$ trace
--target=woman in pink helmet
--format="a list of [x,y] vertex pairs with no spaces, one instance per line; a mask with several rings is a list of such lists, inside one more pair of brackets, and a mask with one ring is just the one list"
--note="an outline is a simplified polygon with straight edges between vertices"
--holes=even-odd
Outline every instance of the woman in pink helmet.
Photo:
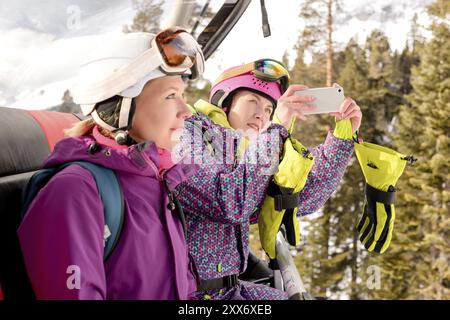
[[[294,85],[288,87],[289,73],[281,63],[270,59],[264,59],[230,69],[221,74],[212,87],[209,103],[201,100],[194,105],[196,116],[187,122],[192,130],[200,128],[203,135],[202,155],[203,169],[176,187],[176,193],[186,214],[188,246],[197,266],[201,280],[196,297],[200,299],[288,299],[285,292],[266,286],[239,280],[237,276],[246,269],[247,264],[250,223],[257,222],[278,172],[273,169],[273,161],[259,161],[262,153],[269,151],[269,160],[275,160],[279,168],[288,168],[282,163],[293,157],[314,159],[314,164],[307,175],[306,183],[301,191],[290,195],[291,211],[297,216],[310,214],[320,208],[337,188],[353,151],[352,135],[359,127],[361,120],[360,108],[348,97],[341,106],[341,112],[333,114],[337,119],[335,131],[329,133],[324,143],[310,150],[287,148],[287,143],[292,146],[290,132],[295,118],[305,119],[303,112],[315,107],[308,104],[312,102],[312,97],[294,96],[296,90],[305,90],[306,86]],[[204,151],[208,144],[214,146],[214,155],[208,158]],[[217,161],[209,162],[213,158]]]

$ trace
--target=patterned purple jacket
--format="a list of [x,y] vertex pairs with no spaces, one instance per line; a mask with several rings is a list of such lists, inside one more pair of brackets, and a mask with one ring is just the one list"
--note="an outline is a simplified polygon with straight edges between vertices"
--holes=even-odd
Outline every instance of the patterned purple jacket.
[[[258,209],[262,206],[266,190],[271,178],[267,173],[270,164],[252,164],[249,160],[254,156],[249,148],[240,161],[228,163],[202,163],[202,169],[190,178],[178,185],[175,191],[185,212],[188,231],[188,247],[196,263],[200,278],[205,280],[243,272],[247,263],[250,223],[257,221]],[[312,213],[321,208],[338,186],[353,152],[353,140],[338,139],[330,131],[324,143],[310,150],[315,158],[314,164],[304,188],[299,194],[298,205],[298,215],[306,215]],[[200,127],[225,141],[225,137],[236,139],[235,147],[242,137],[234,130],[225,128],[212,122],[206,115],[200,113],[188,119],[186,128],[192,133]],[[283,142],[288,136],[287,130],[280,125],[272,124],[265,133],[260,134],[260,138],[271,141],[282,150]],[[203,141],[202,151],[207,149]],[[273,139],[274,133],[278,139]]]

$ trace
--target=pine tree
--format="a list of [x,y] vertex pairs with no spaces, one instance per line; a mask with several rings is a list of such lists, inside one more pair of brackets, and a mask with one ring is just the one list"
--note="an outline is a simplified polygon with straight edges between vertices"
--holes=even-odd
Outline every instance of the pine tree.
[[409,105],[402,106],[396,129],[395,143],[398,150],[405,153],[412,153],[419,159],[415,166],[406,169],[398,184],[397,217],[391,248],[382,256],[376,258],[383,269],[383,290],[373,293],[373,297],[429,299],[447,299],[450,295],[450,270],[448,266],[450,259],[449,207],[450,201],[449,183],[450,131],[449,115],[450,109],[450,30],[448,22],[450,11],[448,1],[438,1],[429,7],[429,13],[433,16],[435,21],[431,27],[432,39],[426,43],[420,53],[420,65],[413,68],[411,80],[413,91],[408,97]]
[[419,61],[418,60],[418,54],[422,47],[425,40],[422,30],[422,26],[420,26],[418,22],[418,17],[416,13],[411,21],[411,26],[410,30],[408,34],[407,45],[410,48],[411,54],[413,58],[413,64],[417,65]]
[[391,87],[400,99],[399,105],[406,103],[406,99],[402,98],[411,92],[412,88],[410,81],[412,64],[414,64],[413,52],[407,44],[400,54],[396,52],[394,56],[393,63],[393,70]]
[[[358,235],[355,228],[362,211],[364,196],[364,180],[356,159],[352,158],[338,190],[326,204],[323,209],[323,217],[313,226],[319,230],[312,234],[322,233],[322,238],[318,240],[328,242],[328,256],[320,260],[321,270],[314,280],[319,285],[328,289],[328,294],[333,297],[349,297],[353,299],[363,298],[365,289],[361,284],[363,276],[364,264],[367,255],[359,244]],[[338,83],[345,88],[346,95],[354,98],[360,106],[364,115],[364,120],[361,128],[365,138],[370,139],[373,132],[369,131],[372,121],[368,112],[371,105],[370,82],[367,77],[368,67],[365,51],[359,47],[353,38],[347,45],[344,52],[338,54],[339,70]]]
[[51,111],[55,111],[69,113],[76,113],[81,114],[81,109],[79,105],[75,103],[74,104],[73,98],[69,90],[66,90],[63,95],[62,100],[62,104],[56,106],[49,109]]
[[390,49],[389,41],[383,32],[379,30],[374,30],[369,36],[366,42],[366,49],[369,53],[369,77],[374,80],[389,79],[389,75],[392,70],[391,66]]
[[[295,47],[296,53],[296,58],[293,66],[290,70],[291,79],[291,83],[309,85],[307,86],[312,86],[313,82],[310,78],[309,66],[305,64],[304,60],[305,56],[305,49],[299,40]],[[320,71],[319,77],[322,78],[325,71],[326,70],[322,69]]]
[[[358,235],[355,229],[361,215],[364,197],[364,179],[357,161],[354,157],[350,163],[339,189],[325,205],[321,211],[319,219],[307,219],[307,235],[304,246],[301,250],[301,257],[297,259],[299,265],[306,274],[306,281],[310,286],[312,293],[319,295],[326,295],[334,297],[348,297],[356,299],[369,297],[365,283],[367,267],[373,263],[372,258],[359,243]],[[377,109],[378,104],[391,106],[394,102],[390,88],[386,85],[390,80],[392,70],[384,70],[384,66],[392,64],[388,42],[383,34],[379,33],[368,39],[366,46],[367,50],[361,49],[354,39],[350,40],[344,51],[335,55],[335,61],[340,61],[335,65],[338,73],[337,82],[344,87],[346,95],[355,99],[363,111],[363,120],[360,130],[363,134],[364,139],[370,141],[383,140],[385,135],[383,127],[373,125],[385,117],[384,109]],[[318,117],[314,115],[315,125],[319,124],[332,126],[332,121],[325,116]],[[320,65],[320,56],[315,56],[312,63],[307,67],[307,73],[312,74],[313,64]],[[320,136],[316,130],[307,131],[310,139]],[[376,39],[386,40],[383,46],[377,46],[372,43]],[[299,138],[304,138],[305,124],[301,124]],[[370,66],[373,73],[372,77],[368,77]]]
[[195,3],[192,12],[192,16],[188,23],[191,28],[191,33],[197,37],[200,33],[207,25],[207,24],[213,18],[215,14],[212,9],[210,5],[210,1],[207,1],[204,5],[200,5],[200,3]]
[[[363,204],[363,178],[356,160],[352,157],[339,189],[324,206],[324,211],[332,215],[331,238],[334,239],[331,257],[328,262],[329,272],[336,282],[330,287],[334,293],[346,294],[352,299],[357,299],[361,297],[361,289],[359,285],[359,266],[363,257],[359,244],[358,235],[355,229]],[[367,77],[368,67],[364,50],[359,47],[355,40],[351,38],[343,53],[343,64],[337,82],[345,88],[346,95],[355,99],[361,108],[364,115],[364,126],[360,128],[364,132],[366,125],[372,121],[365,114],[370,102],[367,95],[369,84]]]
[[378,30],[374,30],[366,40],[365,48],[368,61],[368,71],[369,87],[366,95],[368,108],[363,111],[364,117],[372,120],[369,124],[365,121],[369,126],[365,132],[373,140],[370,142],[378,143],[389,146],[390,141],[389,136],[385,133],[390,130],[392,118],[398,113],[398,100],[395,94],[394,87],[392,87],[393,65],[393,59],[388,40],[384,33]]
[[191,105],[192,105],[200,99],[202,99],[206,101],[208,101],[211,88],[211,84],[209,81],[205,80],[197,80],[195,81],[189,81],[186,88],[185,93],[185,95],[187,99],[187,103]]
[[306,0],[302,5],[299,16],[305,22],[305,26],[301,35],[301,44],[304,49],[308,49],[312,51],[326,52],[326,58],[325,63],[326,69],[326,85],[331,86],[334,78],[333,73],[334,46],[333,39],[333,19],[337,11],[340,11],[340,2],[336,0]]
[[289,68],[289,52],[286,50],[283,55],[281,61],[286,67],[288,70]]
[[[316,87],[321,87],[325,86],[326,76],[326,70],[323,66],[326,60],[326,55],[317,53],[314,55],[310,64],[306,65],[304,61],[304,49],[302,44],[298,43],[296,47],[297,49],[297,54],[294,66],[290,71],[291,79],[291,83],[306,85],[311,88]],[[298,137],[306,146],[313,146],[322,143],[324,138],[323,133],[327,131],[331,125],[330,116],[319,116],[308,116],[306,121],[297,121],[294,136]]]
[[[301,219],[302,242],[295,260],[307,286],[314,295],[360,299],[444,298],[449,296],[450,279],[449,258],[449,224],[448,209],[450,194],[447,190],[449,182],[449,107],[450,103],[448,2],[438,1],[428,9],[439,22],[434,24],[432,31],[434,35],[432,42],[423,44],[417,19],[413,20],[410,38],[404,51],[392,53],[386,36],[381,31],[375,31],[369,36],[362,50],[354,40],[350,41],[344,51],[334,53],[333,69],[337,82],[344,87],[346,94],[357,101],[363,112],[363,119],[360,131],[364,140],[392,147],[401,152],[418,156],[420,162],[413,167],[407,167],[397,186],[398,190],[396,207],[397,215],[392,244],[384,255],[369,254],[359,242],[355,227],[361,215],[364,196],[364,179],[356,159],[352,159],[339,189],[318,213]],[[307,37],[301,40],[297,46],[297,58],[291,72],[293,83],[307,84],[311,87],[324,86],[326,81],[325,55],[316,49],[309,65],[304,63],[304,54],[310,44]],[[333,125],[331,120],[324,116],[311,116],[308,121],[299,123],[294,136],[309,147],[322,142],[324,129]],[[380,267],[381,273],[381,288],[373,291],[366,285],[368,266]],[[310,35],[318,34],[309,29]]]
[[[331,229],[330,221],[331,215],[326,211],[309,217],[305,217],[301,219],[301,224],[305,235],[303,242],[295,259],[297,265],[312,295],[325,297],[329,295],[328,289],[338,281],[330,273],[330,262],[332,258],[330,255],[329,241]],[[303,58],[303,48],[301,44],[297,44],[297,57],[296,62],[291,72],[293,83],[305,84],[311,87],[325,87],[327,70],[323,67],[326,63],[327,56],[316,52],[313,56],[310,65],[305,65]],[[324,141],[327,131],[333,127],[333,118],[327,115],[315,115],[307,117],[307,121],[297,121],[296,131],[292,134],[305,145],[311,147],[318,145]],[[334,258],[339,259],[342,257],[335,257]]]
[[132,0],[133,6],[137,13],[136,14],[131,25],[125,25],[123,28],[123,32],[127,33],[132,32],[141,32],[158,33],[160,30],[160,24],[163,11],[162,4],[163,6],[163,1],[147,0]]

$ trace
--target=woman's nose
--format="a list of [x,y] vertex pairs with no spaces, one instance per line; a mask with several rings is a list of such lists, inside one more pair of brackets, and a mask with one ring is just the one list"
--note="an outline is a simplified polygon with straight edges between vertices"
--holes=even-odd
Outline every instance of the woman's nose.
[[254,117],[260,120],[261,119],[263,118],[263,110],[262,110],[259,108],[255,110]]
[[190,109],[186,103],[182,102],[180,102],[179,109],[178,114],[177,112],[177,117],[182,118],[184,121],[192,115],[192,113]]

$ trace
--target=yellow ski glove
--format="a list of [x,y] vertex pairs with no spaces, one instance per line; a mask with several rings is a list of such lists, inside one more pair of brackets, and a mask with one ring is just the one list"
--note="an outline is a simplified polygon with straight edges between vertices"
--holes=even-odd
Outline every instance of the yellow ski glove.
[[356,155],[360,165],[366,181],[365,198],[366,196],[362,217],[357,227],[360,236],[360,240],[369,252],[384,253],[389,246],[391,241],[395,218],[395,185],[403,172],[408,161],[412,162],[416,160],[411,156],[406,156],[391,149],[371,143],[365,142],[360,143],[355,142],[354,146]]

